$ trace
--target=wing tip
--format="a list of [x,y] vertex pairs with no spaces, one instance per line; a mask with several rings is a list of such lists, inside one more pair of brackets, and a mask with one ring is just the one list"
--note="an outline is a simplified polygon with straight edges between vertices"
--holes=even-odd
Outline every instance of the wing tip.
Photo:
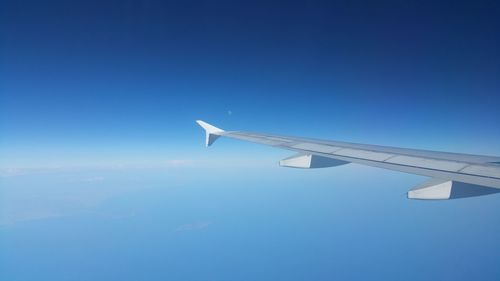
[[195,122],[205,130],[210,133],[216,134],[219,133],[224,132],[224,130],[214,126],[202,120],[196,120]]
[[208,123],[201,120],[196,120],[196,123],[204,129],[206,134],[205,145],[207,147],[211,146],[215,141],[217,139],[220,137],[221,133],[225,132],[225,131]]

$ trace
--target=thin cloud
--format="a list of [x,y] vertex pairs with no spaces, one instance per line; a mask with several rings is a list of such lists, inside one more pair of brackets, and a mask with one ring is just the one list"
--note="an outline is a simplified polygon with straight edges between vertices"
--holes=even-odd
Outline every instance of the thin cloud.
[[184,167],[193,165],[195,161],[188,159],[172,159],[165,161],[165,165],[168,167]]
[[206,228],[213,224],[213,222],[211,221],[201,221],[199,222],[198,222],[187,224],[182,225],[178,227],[173,231],[177,232],[190,231],[201,230]]
[[10,168],[6,168],[4,169],[0,169],[0,177],[6,177],[19,176],[27,174],[27,170],[26,169]]
[[68,216],[72,215],[71,214],[59,212],[44,210],[29,210],[31,211],[17,212],[19,213],[3,214],[0,218],[0,227],[5,226],[13,225],[17,223],[28,222],[33,221],[53,219],[56,219]]
[[81,182],[90,182],[88,183],[96,182],[100,182],[104,180],[104,177],[98,176],[94,177],[92,177],[86,178],[81,180]]

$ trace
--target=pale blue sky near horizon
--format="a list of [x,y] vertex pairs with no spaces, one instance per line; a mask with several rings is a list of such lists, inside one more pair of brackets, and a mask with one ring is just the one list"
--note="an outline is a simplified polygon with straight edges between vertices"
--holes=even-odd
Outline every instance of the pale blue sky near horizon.
[[500,37],[498,33],[500,5],[493,1],[176,1],[136,0],[119,1],[7,0],[0,2],[0,236],[0,280],[337,280],[498,280],[500,276],[499,205],[500,195],[436,202],[406,200],[406,191],[426,178],[352,164],[330,169],[306,170],[279,168],[277,162],[291,152],[222,138],[212,147],[204,148],[204,133],[194,121],[201,119],[227,130],[241,130],[402,147],[500,156],[500,79]]

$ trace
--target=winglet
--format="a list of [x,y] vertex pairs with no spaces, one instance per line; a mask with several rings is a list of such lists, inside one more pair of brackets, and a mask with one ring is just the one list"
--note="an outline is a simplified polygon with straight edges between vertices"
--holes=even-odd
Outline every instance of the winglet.
[[206,134],[206,147],[210,146],[214,143],[216,139],[220,137],[220,135],[225,131],[221,129],[207,123],[201,120],[196,120],[196,124],[197,123],[205,130]]

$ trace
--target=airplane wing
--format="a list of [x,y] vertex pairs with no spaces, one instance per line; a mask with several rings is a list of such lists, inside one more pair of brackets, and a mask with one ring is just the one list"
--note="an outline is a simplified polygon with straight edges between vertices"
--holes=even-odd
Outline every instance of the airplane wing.
[[500,192],[500,157],[440,152],[362,144],[322,140],[237,131],[225,131],[198,119],[196,122],[206,131],[205,143],[207,147],[211,145],[220,137],[225,137],[267,145],[296,152],[293,156],[284,159],[279,162],[279,166],[298,168],[317,168],[332,167],[350,163],[354,163],[430,177],[428,181],[411,189],[407,194],[409,199],[451,199],[478,196]]

